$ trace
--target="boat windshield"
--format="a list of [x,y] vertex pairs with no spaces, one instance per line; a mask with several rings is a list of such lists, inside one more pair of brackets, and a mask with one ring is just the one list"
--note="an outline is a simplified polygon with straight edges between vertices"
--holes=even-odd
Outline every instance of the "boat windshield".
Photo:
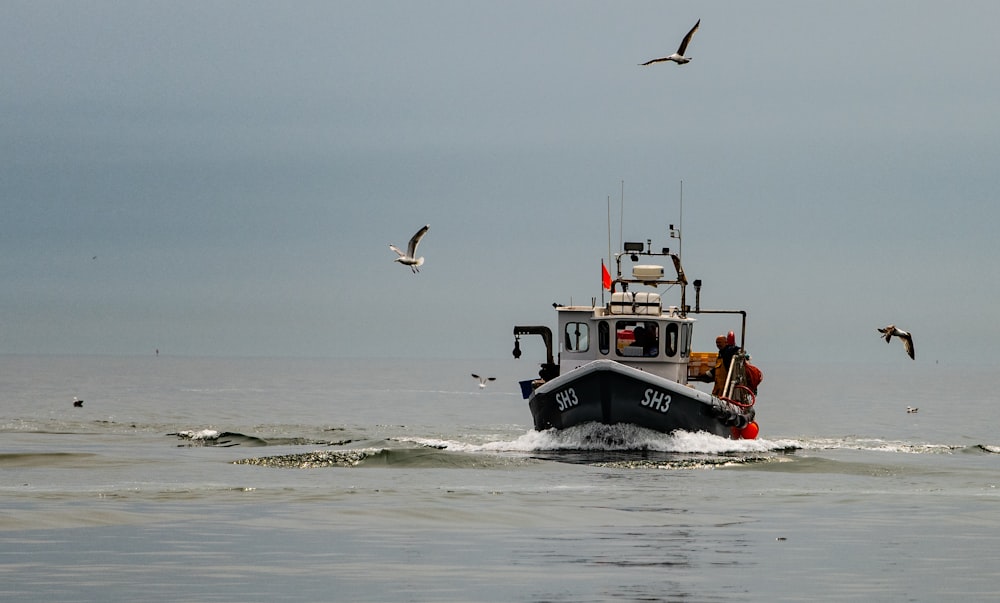
[[586,352],[589,348],[589,324],[582,322],[568,322],[565,327],[564,336],[564,343],[566,351],[575,352]]
[[660,336],[658,323],[654,321],[642,321],[626,320],[616,322],[616,348],[618,356],[627,357],[656,357],[659,353],[659,344]]

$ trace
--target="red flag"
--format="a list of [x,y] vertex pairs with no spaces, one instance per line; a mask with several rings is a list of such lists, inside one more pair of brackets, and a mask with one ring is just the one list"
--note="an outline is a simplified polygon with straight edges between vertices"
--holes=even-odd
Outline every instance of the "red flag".
[[602,258],[602,283],[605,290],[611,290],[612,284],[612,278],[604,263]]

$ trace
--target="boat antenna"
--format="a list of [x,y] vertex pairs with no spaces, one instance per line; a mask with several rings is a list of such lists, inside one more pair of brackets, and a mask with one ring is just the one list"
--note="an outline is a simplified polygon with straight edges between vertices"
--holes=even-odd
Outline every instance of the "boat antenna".
[[623,243],[623,225],[624,203],[624,180],[621,180],[621,196],[620,223],[619,251],[623,250],[622,249]]
[[[611,264],[612,249],[611,228],[611,219],[610,198],[610,194],[607,197],[607,217],[608,239],[608,268]],[[605,304],[605,289],[603,285],[603,275],[602,273],[601,301],[603,307]]]
[[683,179],[680,182],[680,213],[678,226],[676,229],[672,223],[669,226],[670,233],[669,234],[670,238],[676,238],[678,241],[678,253],[677,255],[678,259],[682,259],[682,235],[683,211]]
[[611,223],[610,194],[607,197],[607,217],[608,239],[608,265],[610,265],[612,254],[612,246]]

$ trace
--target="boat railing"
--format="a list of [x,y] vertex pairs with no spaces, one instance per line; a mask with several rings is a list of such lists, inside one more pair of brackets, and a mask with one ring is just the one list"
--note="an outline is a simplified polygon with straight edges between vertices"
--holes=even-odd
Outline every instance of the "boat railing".
[[734,355],[727,375],[726,386],[723,393],[722,398],[744,407],[753,406],[755,399],[755,395],[748,385],[746,373],[746,364],[749,356],[743,351]]

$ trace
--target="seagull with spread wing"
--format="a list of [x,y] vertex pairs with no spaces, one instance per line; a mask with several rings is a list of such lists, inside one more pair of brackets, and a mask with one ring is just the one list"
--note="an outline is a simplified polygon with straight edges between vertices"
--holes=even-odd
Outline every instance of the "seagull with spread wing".
[[494,377],[481,377],[476,374],[472,374],[472,377],[479,380],[479,387],[482,389],[486,387],[487,382],[491,382],[497,379]]
[[419,267],[423,265],[424,261],[423,257],[416,257],[416,252],[418,244],[429,229],[429,225],[426,225],[417,231],[409,241],[406,253],[405,253],[390,243],[389,248],[400,256],[393,261],[410,266],[413,273],[419,272]]
[[877,331],[883,334],[884,339],[888,343],[891,339],[894,336],[898,337],[902,342],[906,352],[911,359],[915,359],[914,347],[911,334],[909,332],[899,329],[894,325],[891,324],[884,328],[878,328]]
[[692,57],[687,57],[684,54],[689,43],[700,24],[700,18],[683,39],[680,45],[675,53],[668,56],[651,60],[639,65],[646,66],[654,63],[661,62],[670,61],[674,62],[678,65],[682,65],[691,61]]

